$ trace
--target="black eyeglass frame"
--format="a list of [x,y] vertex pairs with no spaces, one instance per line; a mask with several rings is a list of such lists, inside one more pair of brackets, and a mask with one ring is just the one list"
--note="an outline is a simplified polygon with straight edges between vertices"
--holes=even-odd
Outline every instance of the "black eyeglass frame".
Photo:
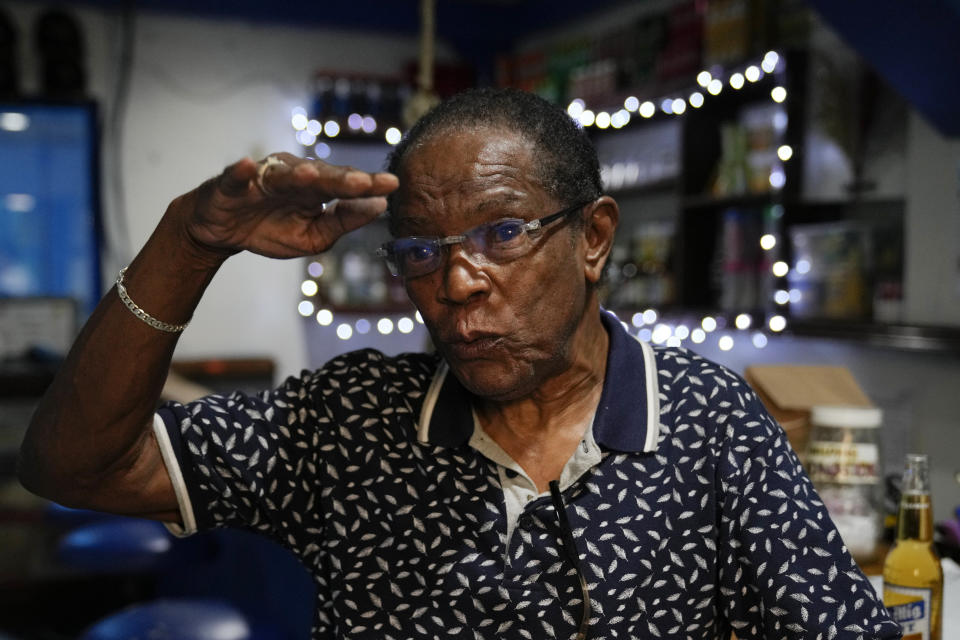
[[[521,232],[528,235],[569,216],[578,212],[594,200],[590,200],[569,207],[543,217],[528,221],[513,218],[503,219],[479,225],[461,234],[457,234],[444,237],[434,236],[408,236],[394,239],[381,245],[376,251],[376,255],[384,259],[392,275],[403,277],[417,277],[431,273],[439,269],[443,260],[438,261],[437,266],[429,270],[414,276],[407,276],[401,273],[400,261],[396,257],[396,247],[398,243],[413,241],[421,241],[430,244],[438,249],[455,244],[463,243],[479,232],[507,223],[517,223]],[[485,250],[479,253],[485,254]]]

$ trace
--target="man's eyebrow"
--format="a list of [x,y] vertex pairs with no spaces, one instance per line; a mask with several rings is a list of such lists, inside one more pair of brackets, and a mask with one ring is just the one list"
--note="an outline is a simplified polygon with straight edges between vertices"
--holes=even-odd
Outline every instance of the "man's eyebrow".
[[481,212],[490,209],[497,209],[510,207],[518,204],[522,204],[522,198],[515,196],[504,195],[489,199],[482,202],[476,207],[476,211]]

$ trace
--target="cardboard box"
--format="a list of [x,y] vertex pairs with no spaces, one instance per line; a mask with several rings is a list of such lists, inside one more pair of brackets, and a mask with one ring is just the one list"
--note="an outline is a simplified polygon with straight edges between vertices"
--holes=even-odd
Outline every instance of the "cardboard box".
[[836,366],[798,365],[755,365],[747,368],[744,377],[755,391],[771,415],[779,422],[786,432],[790,443],[803,461],[811,429],[809,420],[811,407],[822,405],[873,406],[848,369]]

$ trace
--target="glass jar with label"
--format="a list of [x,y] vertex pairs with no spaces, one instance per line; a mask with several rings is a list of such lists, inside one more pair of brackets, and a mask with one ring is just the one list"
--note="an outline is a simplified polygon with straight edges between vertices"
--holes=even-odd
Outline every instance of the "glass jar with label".
[[860,563],[869,562],[877,558],[882,530],[882,477],[879,430],[882,423],[882,411],[875,407],[849,406],[815,406],[811,411],[812,432],[807,451],[806,464],[809,475],[852,556]]

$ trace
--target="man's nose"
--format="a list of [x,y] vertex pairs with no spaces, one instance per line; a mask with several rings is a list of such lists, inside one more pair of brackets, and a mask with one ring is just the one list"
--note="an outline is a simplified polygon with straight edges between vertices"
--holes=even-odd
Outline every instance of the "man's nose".
[[462,244],[456,244],[448,247],[447,261],[441,267],[443,274],[443,281],[440,293],[445,300],[459,304],[463,304],[484,295],[489,291],[490,281],[485,270],[486,262],[482,254],[473,252]]

